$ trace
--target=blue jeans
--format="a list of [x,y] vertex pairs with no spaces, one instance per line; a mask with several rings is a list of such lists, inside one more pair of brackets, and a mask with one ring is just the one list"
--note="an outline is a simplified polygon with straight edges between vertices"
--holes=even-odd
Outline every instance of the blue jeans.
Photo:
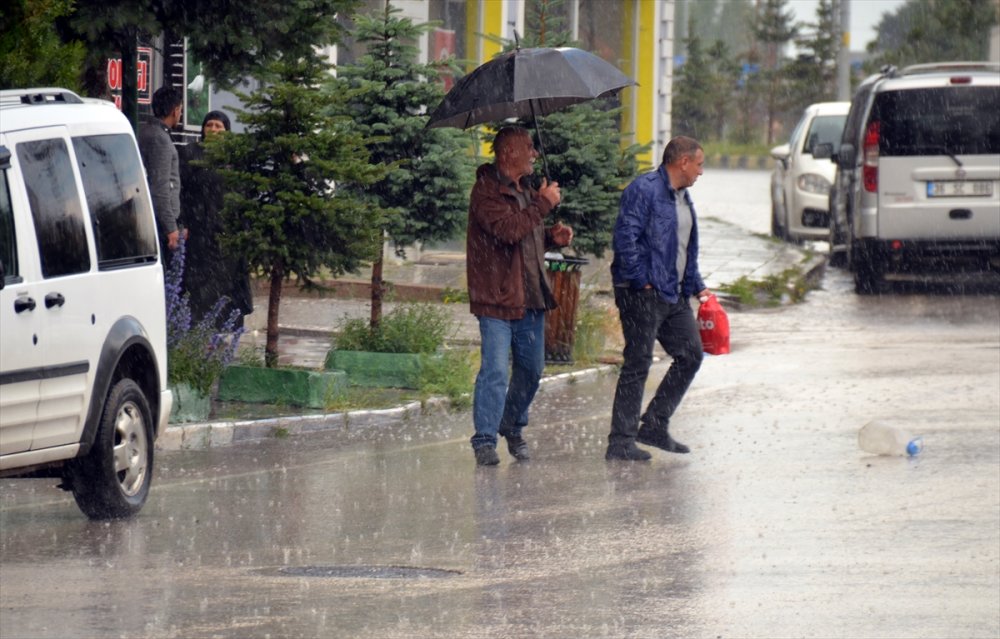
[[[473,413],[475,433],[471,440],[473,450],[485,446],[496,446],[498,435],[508,437],[520,437],[522,429],[528,422],[528,409],[538,388],[544,365],[544,311],[528,309],[521,320],[504,320],[487,317],[479,317],[481,340],[481,366],[475,382]],[[512,359],[512,372],[508,384],[508,368]]]
[[[674,304],[667,303],[652,289],[634,290],[616,286],[614,292],[625,340],[624,359],[614,397],[609,444],[626,444],[635,440],[640,421],[657,430],[665,429],[702,363],[703,350],[697,323],[687,298],[683,296]],[[652,362],[654,344],[658,341],[673,361],[641,418],[644,388]]]

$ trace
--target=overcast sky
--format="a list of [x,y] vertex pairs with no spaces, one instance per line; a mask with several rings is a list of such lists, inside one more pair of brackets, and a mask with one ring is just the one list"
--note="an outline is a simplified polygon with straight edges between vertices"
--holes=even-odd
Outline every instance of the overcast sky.
[[[851,25],[850,42],[850,50],[855,51],[864,51],[867,43],[875,38],[876,26],[881,21],[882,13],[893,13],[906,0],[850,0],[850,21]],[[795,14],[795,21],[815,22],[818,0],[790,0],[788,6]]]

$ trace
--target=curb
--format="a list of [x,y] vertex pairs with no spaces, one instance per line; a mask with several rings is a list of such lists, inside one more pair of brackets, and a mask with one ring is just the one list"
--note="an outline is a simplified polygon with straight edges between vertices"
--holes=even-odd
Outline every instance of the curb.
[[[170,425],[156,440],[155,450],[202,450],[261,440],[340,429],[355,429],[402,424],[425,415],[448,412],[452,406],[448,397],[434,396],[422,402],[414,401],[399,407],[310,415],[295,415],[253,420],[239,420]],[[583,379],[609,373],[617,367],[609,365],[595,367],[542,378],[540,384],[547,387],[555,387],[576,382]]]

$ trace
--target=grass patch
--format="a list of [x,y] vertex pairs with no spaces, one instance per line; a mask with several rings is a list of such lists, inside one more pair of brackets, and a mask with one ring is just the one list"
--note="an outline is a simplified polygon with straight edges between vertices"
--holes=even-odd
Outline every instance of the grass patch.
[[741,156],[769,156],[770,152],[770,148],[765,144],[756,143],[750,144],[741,144],[730,142],[720,141],[702,142],[705,155],[709,157],[716,155]]
[[732,296],[743,305],[753,307],[774,307],[787,303],[798,303],[804,300],[811,287],[804,275],[799,269],[793,267],[785,270],[780,274],[768,276],[762,280],[752,280],[746,276],[742,277],[730,284],[719,286],[719,290]]

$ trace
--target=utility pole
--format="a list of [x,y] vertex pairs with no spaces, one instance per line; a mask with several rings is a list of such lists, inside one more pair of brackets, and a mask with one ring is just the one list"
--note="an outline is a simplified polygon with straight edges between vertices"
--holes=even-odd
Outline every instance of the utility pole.
[[839,0],[841,36],[837,67],[838,73],[838,82],[837,99],[842,102],[851,100],[850,61],[850,0]]

